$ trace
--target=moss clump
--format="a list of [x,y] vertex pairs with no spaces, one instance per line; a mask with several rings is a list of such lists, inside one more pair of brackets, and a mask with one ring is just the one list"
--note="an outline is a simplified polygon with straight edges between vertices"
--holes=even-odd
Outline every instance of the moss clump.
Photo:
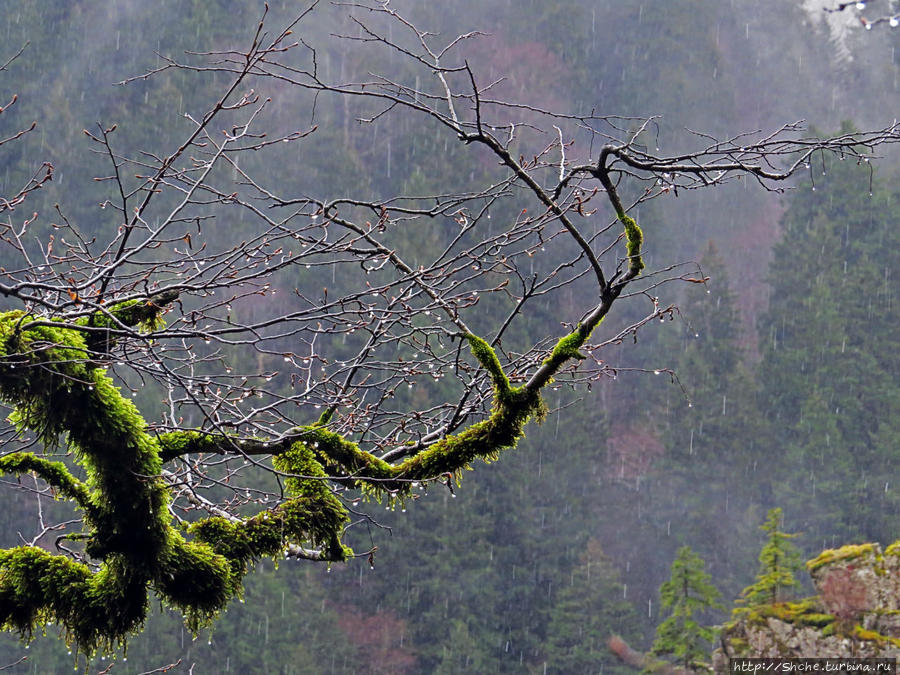
[[900,556],[900,541],[896,541],[884,549],[883,556]]
[[471,351],[482,367],[486,369],[490,375],[496,395],[501,398],[507,395],[510,391],[510,384],[508,379],[503,370],[495,351],[484,339],[472,334],[466,334],[466,338],[469,343]]
[[875,553],[875,545],[871,543],[856,545],[849,545],[836,549],[826,549],[815,558],[806,563],[807,571],[812,572],[824,566],[837,561],[848,560]]
[[626,237],[626,249],[629,260],[629,271],[634,275],[639,274],[644,268],[644,263],[641,256],[643,237],[642,231],[634,219],[623,213],[618,215],[619,220],[623,223]]
[[226,439],[207,433],[196,431],[178,431],[161,434],[156,437],[162,461],[189,454],[204,453],[223,454],[223,443]]
[[113,304],[104,311],[99,311],[75,321],[75,325],[87,328],[86,335],[87,348],[92,352],[103,354],[108,353],[116,343],[116,337],[113,331],[135,326],[148,332],[161,329],[166,325],[162,315],[162,308],[177,299],[178,295],[177,291],[166,291],[149,298],[134,299]]
[[84,649],[111,648],[122,642],[142,625],[147,609],[146,579],[139,575],[130,574],[121,560],[111,559],[95,574],[85,565],[34,547],[18,547],[0,552],[0,626],[17,631],[23,638],[30,639],[37,626],[53,621],[63,626],[68,640],[73,640]]
[[[116,321],[127,326],[136,326],[148,332],[166,327],[160,311],[161,307],[154,299],[137,299],[117,304],[110,308],[109,313]],[[113,327],[115,323],[107,316],[98,314],[91,317],[92,325]]]
[[156,591],[167,603],[183,612],[188,618],[189,626],[194,630],[209,622],[239,590],[239,582],[235,581],[230,561],[224,556],[217,553],[208,545],[184,541],[178,537],[159,558],[153,586]]
[[580,347],[589,339],[593,329],[579,323],[575,330],[558,341],[548,358],[543,361],[543,364],[557,369],[569,359],[583,360],[588,357],[579,351]]
[[833,615],[822,613],[819,607],[817,598],[808,598],[797,602],[781,602],[773,604],[761,605],[734,610],[734,617],[753,623],[763,622],[768,618],[775,618],[787,623],[819,627],[823,627],[834,622],[835,618]]
[[748,655],[749,649],[749,641],[743,638],[734,637],[728,639],[728,644],[731,649],[733,656],[743,656]]
[[875,642],[881,645],[888,645],[896,647],[900,647],[900,639],[895,638],[883,635],[875,631],[866,629],[859,625],[855,625],[852,635],[858,639],[864,641]]
[[315,546],[321,546],[338,560],[346,559],[352,552],[340,543],[342,531],[349,518],[349,514],[330,487],[325,470],[308,444],[304,442],[298,442],[293,444],[288,452],[273,458],[276,468],[296,475],[286,480],[286,487],[292,498],[269,514],[265,513],[258,517],[266,520],[279,519],[288,537],[296,543],[310,542]]

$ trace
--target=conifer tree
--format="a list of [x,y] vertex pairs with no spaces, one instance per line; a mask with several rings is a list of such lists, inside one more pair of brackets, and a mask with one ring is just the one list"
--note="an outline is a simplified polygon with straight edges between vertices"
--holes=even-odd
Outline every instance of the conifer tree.
[[898,535],[896,519],[887,515],[896,512],[898,476],[892,446],[882,441],[892,437],[899,399],[895,296],[898,292],[898,218],[896,191],[882,188],[876,177],[855,174],[855,162],[823,161],[813,184],[806,184],[794,194],[782,222],[784,240],[774,250],[771,303],[759,326],[763,358],[759,369],[760,399],[773,441],[782,449],[769,464],[778,503],[804,514],[803,529],[815,542],[856,537],[871,540],[891,540]]
[[780,507],[769,510],[765,523],[760,527],[766,534],[766,542],[759,555],[760,567],[755,583],[744,589],[741,594],[741,601],[751,604],[774,604],[784,599],[784,593],[798,587],[799,584],[792,573],[800,566],[800,551],[790,540],[799,535],[795,533],[787,533],[783,531],[783,515]]
[[711,577],[705,570],[705,562],[688,546],[683,546],[679,550],[671,568],[671,578],[660,586],[661,607],[669,612],[669,616],[658,626],[652,650],[652,654],[668,656],[686,669],[703,667],[716,633],[715,628],[704,626],[699,622],[699,616],[712,610],[723,608],[719,600],[721,595],[712,583]]
[[600,670],[616,672],[627,672],[626,668],[616,661],[605,645],[613,633],[633,641],[639,634],[639,619],[633,605],[626,599],[619,572],[603,552],[599,541],[591,539],[587,544],[579,565],[572,570],[569,582],[559,593],[550,615],[545,652],[548,673],[596,672]]

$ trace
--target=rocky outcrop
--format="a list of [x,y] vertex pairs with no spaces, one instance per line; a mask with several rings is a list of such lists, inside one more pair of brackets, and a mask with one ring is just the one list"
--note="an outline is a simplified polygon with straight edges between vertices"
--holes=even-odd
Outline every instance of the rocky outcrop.
[[818,595],[799,602],[788,602],[737,610],[734,619],[723,628],[721,646],[712,654],[715,672],[727,673],[729,657],[830,658],[900,657],[900,541],[883,550],[878,544],[855,545],[826,551],[806,564]]

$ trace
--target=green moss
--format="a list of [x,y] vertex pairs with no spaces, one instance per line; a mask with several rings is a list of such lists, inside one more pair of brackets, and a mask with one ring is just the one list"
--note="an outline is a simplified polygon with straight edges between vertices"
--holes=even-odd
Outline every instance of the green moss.
[[[179,295],[174,291],[168,291],[159,295],[148,298],[134,299],[113,304],[104,311],[99,311],[75,321],[75,325],[95,329],[86,332],[86,341],[88,349],[95,353],[108,353],[116,343],[116,338],[111,331],[134,326],[148,332],[161,329],[166,325],[161,315],[164,306],[174,301]],[[105,328],[109,331],[98,330]]]
[[190,627],[194,630],[209,622],[239,589],[239,584],[235,580],[229,560],[224,556],[214,552],[210,546],[192,542],[185,542],[178,537],[159,559],[153,586],[156,591],[167,603],[188,615]]
[[900,556],[900,541],[896,541],[884,549],[883,556]]
[[773,604],[735,609],[734,614],[735,618],[750,623],[765,623],[766,618],[775,618],[786,623],[823,628],[834,623],[835,619],[833,615],[821,612],[817,598],[808,598],[797,602],[781,602]]
[[146,331],[150,331],[164,327],[165,323],[161,316],[161,308],[150,300],[144,299],[136,299],[112,305],[106,312],[97,312],[86,318],[80,319],[76,324],[89,327],[115,329],[124,326],[136,326]]
[[811,613],[798,617],[797,622],[801,624],[823,628],[834,623],[835,619],[833,615],[822,613]]
[[82,507],[90,509],[90,493],[86,486],[72,475],[63,463],[50,461],[25,452],[17,452],[0,458],[0,471],[9,473],[18,474],[33,472],[50,485],[57,489],[60,495],[72,499]]
[[[301,427],[295,430],[302,441],[301,445],[308,447],[322,464],[314,475],[327,475],[322,471],[321,466],[332,476],[345,476],[357,479],[388,479],[393,477],[394,467],[371,454],[360,449],[358,445],[323,427],[314,425],[309,427]],[[305,472],[295,468],[293,472],[300,473]],[[280,454],[278,461],[283,461]]]
[[514,447],[523,435],[524,427],[532,416],[542,418],[545,413],[544,405],[538,394],[514,389],[506,399],[499,401],[493,413],[488,419],[471,426],[459,434],[442,439],[423,452],[394,467],[394,475],[410,480],[421,480],[447,473],[457,475],[474,460],[479,458],[489,462],[496,459],[502,449]]
[[589,329],[582,324],[579,324],[574,331],[560,339],[554,347],[549,357],[542,362],[557,369],[566,361],[570,359],[584,360],[586,356],[577,350],[589,339],[593,329]]
[[465,336],[470,346],[471,351],[482,367],[486,369],[490,375],[497,396],[500,397],[506,396],[510,390],[510,384],[508,379],[504,372],[494,349],[484,339],[472,334],[466,334]]
[[559,340],[552,351],[550,356],[543,362],[546,364],[552,364],[561,363],[572,358],[580,360],[584,360],[586,356],[578,351],[582,344],[586,341],[587,337],[583,336],[580,323],[576,330]]
[[[523,434],[524,427],[533,416],[542,417],[545,411],[540,396],[517,389],[508,389],[505,396],[496,395],[494,410],[489,418],[474,424],[458,434],[442,439],[400,464],[392,465],[360,449],[357,445],[324,428],[316,426],[298,428],[296,431],[301,440],[298,444],[312,452],[323,473],[340,482],[362,489],[377,497],[387,494],[396,499],[410,493],[412,482],[432,479],[448,474],[458,477],[476,459],[491,461],[497,458],[502,449],[514,447]],[[291,468],[282,468],[287,457],[295,457],[297,445],[290,452],[276,456],[277,465],[280,469],[306,475],[321,475],[317,473],[310,474],[308,465],[289,464]],[[289,483],[297,491],[311,490],[312,485],[301,481],[302,485]],[[323,481],[315,481],[316,486]]]
[[853,559],[866,555],[874,554],[875,548],[874,544],[868,543],[857,545],[849,545],[836,549],[826,549],[815,558],[806,563],[807,571],[812,572],[826,565],[837,561]]
[[178,431],[159,434],[156,438],[163,461],[188,454],[203,453],[222,454],[222,437],[207,433],[196,431]]
[[52,621],[62,625],[68,639],[74,641],[84,649],[104,648],[110,650],[140,628],[146,614],[147,604],[146,581],[139,576],[130,575],[119,560],[110,560],[98,573],[92,573],[87,566],[33,547],[19,547],[0,552],[0,627],[17,631],[24,638],[29,639],[37,626]]
[[898,647],[900,647],[900,639],[895,638],[883,635],[875,631],[865,629],[859,625],[855,625],[853,631],[853,636],[864,641],[875,642],[881,645],[888,645]]
[[333,407],[330,407],[321,414],[319,418],[315,424],[315,426],[325,426],[329,423],[332,418],[335,411]]
[[[546,410],[538,393],[511,387],[494,350],[484,340],[473,335],[466,335],[474,356],[491,376],[495,394],[494,406],[490,418],[474,424],[458,434],[446,437],[399,464],[391,465],[362,450],[355,444],[317,424],[295,430],[304,446],[312,451],[316,460],[329,476],[347,484],[360,488],[377,497],[388,494],[393,498],[401,498],[410,492],[412,482],[432,479],[448,474],[458,477],[476,459],[491,461],[497,458],[501,450],[514,447],[523,434],[524,427],[532,417],[543,418]],[[587,337],[582,330],[581,342]],[[294,468],[294,473],[305,473]]]
[[749,643],[746,639],[734,637],[736,638],[731,638],[727,641],[733,656],[744,656],[748,654],[749,650]]
[[[15,473],[33,471],[82,508],[86,530],[85,551],[97,565],[92,568],[29,546],[0,551],[0,626],[28,637],[43,623],[56,621],[85,653],[118,645],[141,627],[146,616],[149,590],[185,614],[193,631],[212,620],[241,589],[241,580],[253,563],[263,556],[279,556],[289,542],[318,549],[323,560],[344,560],[354,553],[340,541],[350,516],[330,485],[333,481],[394,499],[409,493],[413,481],[433,480],[449,474],[457,477],[477,459],[489,461],[516,444],[530,418],[542,418],[546,411],[538,391],[511,387],[494,350],[478,336],[466,335],[474,356],[490,375],[495,393],[491,416],[439,441],[397,465],[388,464],[330,430],[331,409],[311,426],[301,427],[275,451],[274,466],[285,474],[286,502],[243,520],[211,517],[189,526],[189,542],[170,525],[168,488],[161,478],[162,460],[196,452],[224,452],[237,440],[191,430],[151,436],[141,415],[92,358],[98,333],[84,330],[87,324],[69,327],[18,312],[0,313],[0,400],[13,407],[15,424],[31,429],[48,445],[63,437],[87,476],[84,481],[76,480],[64,465],[22,452],[0,458],[0,471]],[[577,352],[591,332],[583,326],[559,341],[549,360],[554,370]],[[160,308],[134,300],[109,310],[124,324],[154,320]],[[104,319],[95,316],[93,328]]]
[[644,264],[641,255],[643,239],[643,232],[634,219],[623,213],[619,215],[619,220],[623,223],[626,237],[626,249],[629,260],[629,271],[637,275],[644,268]]

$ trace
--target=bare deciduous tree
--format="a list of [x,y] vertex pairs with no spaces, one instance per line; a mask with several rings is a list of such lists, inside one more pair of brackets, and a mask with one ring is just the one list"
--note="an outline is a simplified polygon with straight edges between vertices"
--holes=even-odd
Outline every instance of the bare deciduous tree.
[[[463,57],[467,43],[486,38],[475,32],[447,40],[419,29],[384,3],[348,5],[352,35],[335,36],[353,50],[374,47],[392,52],[403,78],[374,73],[333,83],[321,72],[317,51],[303,37],[314,6],[273,36],[261,20],[247,48],[167,58],[143,79],[171,69],[229,78],[218,99],[200,116],[187,116],[191,132],[169,153],[128,155],[117,150],[113,126],[85,133],[108,161],[109,209],[120,224],[107,240],[83,232],[61,212],[52,228],[38,217],[21,218],[30,196],[54,175],[46,163],[0,203],[2,236],[19,261],[1,272],[0,293],[17,307],[0,316],[0,392],[15,422],[4,433],[0,467],[42,498],[51,493],[75,503],[79,520],[40,524],[38,536],[0,554],[0,624],[27,634],[43,622],[56,621],[87,652],[123,640],[143,623],[150,590],[197,625],[209,620],[237,593],[252,562],[267,555],[337,562],[355,555],[341,540],[352,518],[365,519],[365,497],[400,503],[434,483],[452,490],[462,471],[477,459],[493,459],[519,440],[529,419],[545,415],[541,392],[555,381],[581,387],[614,372],[602,359],[603,349],[674,310],[656,300],[653,289],[672,280],[704,282],[695,265],[644,270],[642,230],[629,213],[638,203],[746,178],[771,191],[826,152],[867,163],[874,147],[900,140],[897,126],[825,139],[806,136],[800,123],[724,139],[686,131],[696,149],[670,156],[649,147],[657,120],[556,112],[501,98],[502,80],[492,81]],[[409,116],[475,153],[490,177],[486,182],[421,194],[315,197],[280,175],[302,173],[304,141],[317,132],[315,105],[328,96],[347,102],[363,125],[377,125],[392,116]],[[265,128],[272,92],[291,88],[315,95],[308,126],[272,135]],[[502,342],[539,305],[557,307],[560,335],[536,336],[522,349]],[[616,302],[628,297],[650,301],[644,318],[599,341],[591,335]],[[165,399],[161,421],[149,423],[129,400],[146,385]],[[580,308],[571,316],[560,316],[562,294],[577,284]],[[297,166],[282,167],[285,146],[296,149]],[[415,236],[436,233],[426,246]]]

